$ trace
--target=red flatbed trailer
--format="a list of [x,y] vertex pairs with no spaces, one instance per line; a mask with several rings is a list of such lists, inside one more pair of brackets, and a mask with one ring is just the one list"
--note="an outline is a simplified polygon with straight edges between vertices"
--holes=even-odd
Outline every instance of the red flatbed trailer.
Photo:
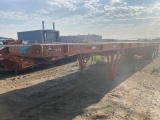
[[[115,74],[119,63],[117,62],[121,59],[127,54],[130,55],[136,54],[140,54],[143,52],[145,56],[150,56],[157,57],[158,55],[159,42],[123,42],[125,43],[119,42],[110,42],[108,43],[62,43],[42,44],[30,44],[24,45],[20,44],[14,45],[0,45],[0,68],[1,70],[12,71],[22,70],[27,68],[31,68],[37,65],[51,61],[64,58],[69,56],[78,55],[79,61],[80,70],[82,73],[87,61],[85,56],[87,55],[94,54],[100,54],[104,56],[107,56],[110,67],[109,66],[111,79],[115,79]],[[115,55],[116,57],[117,55],[116,60],[115,59]]]

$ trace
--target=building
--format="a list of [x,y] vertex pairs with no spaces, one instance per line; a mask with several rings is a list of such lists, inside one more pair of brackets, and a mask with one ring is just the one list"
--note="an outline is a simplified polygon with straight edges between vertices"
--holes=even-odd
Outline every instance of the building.
[[102,42],[116,42],[118,40],[114,39],[102,39]]
[[44,29],[44,21],[42,21],[42,30],[37,30],[27,31],[21,32],[17,32],[18,40],[24,40],[29,42],[30,43],[49,43],[56,42],[60,42],[59,35],[59,31],[55,30],[54,26],[54,22],[53,25],[53,29]]
[[18,32],[17,34],[18,38],[18,40],[22,40],[29,41],[29,43],[48,43],[55,42],[59,42],[59,31],[53,30],[35,30],[33,31]]
[[61,36],[60,38],[62,42],[69,43],[82,43],[85,42],[83,43],[90,42],[101,42],[102,40],[102,36],[93,34],[89,35],[80,35],[66,36]]

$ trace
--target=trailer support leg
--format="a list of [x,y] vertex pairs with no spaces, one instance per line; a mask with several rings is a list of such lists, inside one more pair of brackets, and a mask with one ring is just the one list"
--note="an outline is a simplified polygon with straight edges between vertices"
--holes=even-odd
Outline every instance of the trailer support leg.
[[159,47],[159,45],[157,45],[156,48],[156,57],[158,57]]
[[[120,57],[120,54],[117,54],[113,53],[112,52],[110,61],[109,66],[109,72],[110,78],[111,80],[115,80],[116,76],[116,74],[124,57],[124,52],[122,52]],[[116,55],[116,56],[115,57],[115,55]]]
[[114,54],[111,54],[111,61],[109,67],[109,69],[110,79],[113,80],[115,79],[115,72],[116,68],[114,67],[116,67],[116,63],[114,59]]
[[88,56],[87,54],[86,58],[84,54],[84,56],[81,54],[79,54],[78,57],[79,62],[80,72],[82,75],[84,68],[85,68],[88,61],[89,61],[90,55]]
[[107,62],[110,63],[109,55],[107,53]]
[[82,54],[79,54],[78,57],[79,64],[80,70],[81,75],[83,72],[83,65]]

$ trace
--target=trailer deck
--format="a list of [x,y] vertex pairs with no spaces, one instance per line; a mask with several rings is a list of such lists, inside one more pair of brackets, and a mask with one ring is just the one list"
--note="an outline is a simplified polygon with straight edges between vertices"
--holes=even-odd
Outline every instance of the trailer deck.
[[42,44],[30,44],[24,45],[20,44],[14,45],[0,45],[0,69],[3,70],[9,71],[13,71],[17,72],[17,70],[21,70],[29,68],[32,68],[40,64],[45,63],[64,58],[70,56],[78,55],[79,64],[81,73],[83,72],[83,70],[86,66],[86,64],[91,56],[95,55],[99,55],[106,56],[108,61],[110,65],[109,70],[111,79],[114,79],[116,75],[116,72],[121,61],[125,55],[132,56],[137,55],[135,54],[141,55],[145,58],[150,59],[152,59],[158,56],[158,52],[159,44],[158,42],[111,42],[107,43],[62,43]]

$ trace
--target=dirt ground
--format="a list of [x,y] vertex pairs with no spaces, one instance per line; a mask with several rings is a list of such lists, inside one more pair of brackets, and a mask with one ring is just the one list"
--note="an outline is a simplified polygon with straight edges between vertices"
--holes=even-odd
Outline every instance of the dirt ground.
[[0,77],[0,120],[73,120],[71,119],[80,120],[98,120],[96,119],[109,120],[160,120],[160,71],[160,57],[153,61],[145,60],[141,60],[134,62],[131,60],[125,59],[119,68],[116,80],[111,81],[108,76],[108,65],[103,63],[104,64],[93,65],[88,67],[82,75],[79,74],[77,62],[75,62],[64,65],[48,68],[48,66],[43,66],[40,71],[38,67],[33,70],[29,70],[16,75],[12,73],[1,72]]

